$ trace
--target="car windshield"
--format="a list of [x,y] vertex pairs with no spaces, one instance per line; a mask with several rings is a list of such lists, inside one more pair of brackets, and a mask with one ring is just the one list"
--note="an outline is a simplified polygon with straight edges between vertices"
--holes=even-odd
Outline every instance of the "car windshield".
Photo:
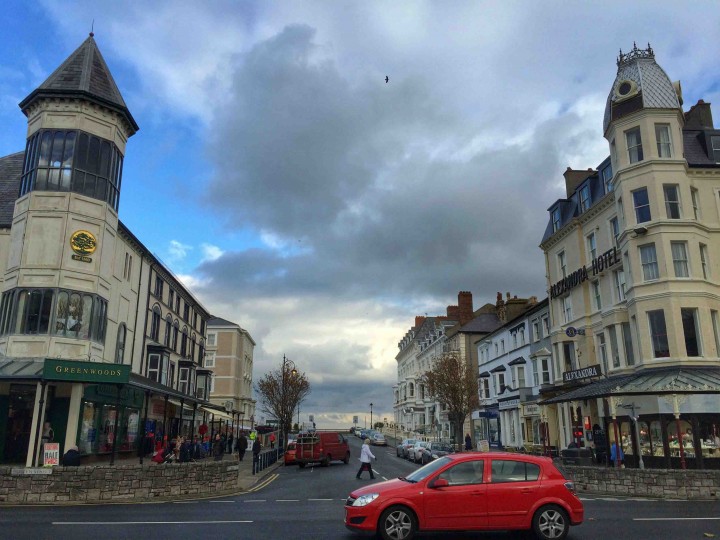
[[406,477],[406,480],[414,483],[423,480],[445,466],[451,459],[447,457],[443,457],[431,462],[415,471]]

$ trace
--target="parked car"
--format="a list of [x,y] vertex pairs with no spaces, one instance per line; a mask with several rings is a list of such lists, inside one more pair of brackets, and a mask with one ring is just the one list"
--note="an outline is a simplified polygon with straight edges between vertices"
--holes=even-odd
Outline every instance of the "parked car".
[[424,465],[438,458],[454,452],[454,449],[452,445],[448,443],[438,442],[431,442],[427,447],[423,449],[421,456],[421,463]]
[[311,433],[301,433],[296,442],[296,454],[295,459],[301,469],[310,463],[319,463],[325,467],[329,465],[330,461],[341,460],[346,464],[349,464],[350,452],[348,443],[343,435],[337,432],[320,432],[316,431]]
[[406,477],[373,484],[354,490],[346,500],[344,524],[352,531],[377,534],[385,540],[412,539],[417,532],[428,530],[438,531],[533,530],[540,540],[563,540],[568,533],[570,526],[582,523],[584,515],[583,504],[577,496],[573,482],[566,479],[550,458],[529,455],[494,452],[490,453],[460,453],[443,456],[418,469]]
[[372,436],[371,441],[370,441],[372,445],[383,446],[387,446],[387,442],[383,434],[381,433],[376,433]]
[[290,441],[287,446],[284,453],[284,466],[290,465],[296,463],[295,459],[296,457],[296,441]]
[[396,448],[396,452],[398,457],[406,458],[408,451],[408,449],[414,445],[417,439],[403,439],[400,444]]
[[421,462],[422,454],[423,450],[431,443],[424,441],[416,441],[415,445],[410,449],[409,448],[407,458],[412,461],[417,463]]

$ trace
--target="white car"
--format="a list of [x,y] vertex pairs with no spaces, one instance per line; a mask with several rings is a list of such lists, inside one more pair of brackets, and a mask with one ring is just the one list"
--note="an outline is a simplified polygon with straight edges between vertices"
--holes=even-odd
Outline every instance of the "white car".
[[413,447],[408,451],[408,458],[417,463],[422,461],[422,454],[423,450],[431,443],[424,441],[417,441]]

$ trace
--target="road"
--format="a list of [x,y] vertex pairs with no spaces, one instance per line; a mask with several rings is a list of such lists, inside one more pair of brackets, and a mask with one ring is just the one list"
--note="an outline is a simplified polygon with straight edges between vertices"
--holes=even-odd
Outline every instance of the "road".
[[[38,540],[42,539],[103,540],[149,538],[180,538],[184,539],[233,538],[312,540],[327,539],[351,540],[359,538],[345,529],[343,523],[343,502],[353,488],[371,483],[365,471],[362,481],[354,479],[358,468],[359,440],[351,436],[352,458],[349,466],[338,462],[328,467],[280,467],[259,489],[238,496],[194,501],[145,504],[56,507],[24,507],[0,508],[0,538]],[[584,497],[586,520],[583,525],[572,529],[568,538],[576,540],[667,539],[709,538],[704,533],[712,534],[720,540],[720,503],[588,497]],[[394,448],[372,448],[379,460],[374,465],[377,480],[405,475],[418,466],[396,457]],[[420,537],[429,540],[456,539],[480,540],[509,539],[515,536],[505,533],[461,534],[425,534]]]

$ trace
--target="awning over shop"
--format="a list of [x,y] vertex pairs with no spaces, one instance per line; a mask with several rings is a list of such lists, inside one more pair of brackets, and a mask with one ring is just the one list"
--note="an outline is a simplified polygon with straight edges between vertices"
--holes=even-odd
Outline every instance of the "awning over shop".
[[202,406],[198,409],[214,415],[215,420],[219,419],[233,420],[233,417],[225,412],[213,408]]
[[29,359],[8,358],[0,360],[0,379],[41,379],[44,366],[44,359],[31,358]]
[[615,376],[601,379],[542,401],[541,405],[598,398],[613,395],[651,395],[676,394],[720,393],[720,368],[712,367],[674,367],[648,370],[636,374]]

